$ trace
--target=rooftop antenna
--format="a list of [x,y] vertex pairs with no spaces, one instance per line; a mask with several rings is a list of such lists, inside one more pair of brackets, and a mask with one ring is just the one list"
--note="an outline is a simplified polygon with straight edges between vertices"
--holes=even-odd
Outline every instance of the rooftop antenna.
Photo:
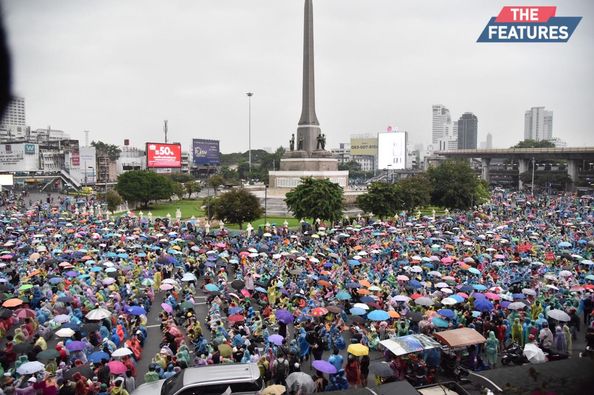
[[166,120],[164,120],[164,135],[165,141],[164,139],[165,143],[169,142],[167,140],[168,128],[167,123],[169,122]]
[[87,129],[85,132],[84,130],[85,138],[85,147],[88,147],[89,145],[89,132]]

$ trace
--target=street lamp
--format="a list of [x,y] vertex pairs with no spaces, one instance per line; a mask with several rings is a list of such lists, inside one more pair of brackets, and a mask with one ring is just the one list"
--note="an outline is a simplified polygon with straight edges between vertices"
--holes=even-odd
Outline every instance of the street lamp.
[[248,155],[249,171],[249,175],[251,179],[252,169],[252,165],[251,144],[251,97],[255,94],[252,92],[247,92],[246,94],[248,98]]
[[534,196],[534,187],[535,169],[535,159],[533,156],[532,161],[532,171],[531,188],[531,194],[533,198]]

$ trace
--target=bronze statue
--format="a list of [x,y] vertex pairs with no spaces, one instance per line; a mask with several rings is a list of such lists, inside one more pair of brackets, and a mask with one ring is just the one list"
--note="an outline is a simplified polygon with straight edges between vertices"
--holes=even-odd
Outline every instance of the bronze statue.
[[297,149],[299,150],[303,150],[303,147],[304,141],[303,137],[300,137],[298,141],[298,145]]
[[289,142],[290,144],[290,151],[294,151],[295,147],[295,135],[293,132],[292,137]]
[[326,139],[324,134],[321,134],[317,136],[317,145],[316,149],[319,150],[325,150]]

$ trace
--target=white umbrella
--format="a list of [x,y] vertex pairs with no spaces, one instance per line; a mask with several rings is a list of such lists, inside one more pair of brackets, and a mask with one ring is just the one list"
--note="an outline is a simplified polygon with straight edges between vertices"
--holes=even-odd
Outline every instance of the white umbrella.
[[196,276],[192,273],[185,273],[182,278],[181,281],[186,282],[197,281],[197,280]]
[[17,368],[17,373],[21,375],[29,375],[34,374],[43,370],[44,370],[45,366],[44,364],[38,361],[31,361],[33,362],[28,362],[24,363]]
[[421,273],[423,271],[422,267],[418,266],[413,266],[410,270],[412,271],[410,272],[417,273]]
[[439,282],[435,284],[435,287],[440,288],[446,288],[450,286],[447,283],[443,282]]
[[552,318],[558,321],[569,322],[571,319],[569,315],[565,312],[561,310],[557,309],[554,309],[547,312],[547,315]]
[[360,308],[365,310],[369,310],[370,308],[367,304],[361,303],[356,303],[352,306],[355,308]]
[[526,307],[526,305],[522,302],[514,302],[510,304],[509,303],[508,309],[515,310],[519,310]]
[[90,320],[100,320],[111,317],[111,312],[103,308],[98,308],[88,312],[85,317]]
[[431,298],[427,297],[421,297],[415,300],[415,304],[425,306],[430,306],[434,304],[434,302]]
[[168,279],[163,280],[162,283],[165,284],[178,285],[177,281],[173,279],[168,278]]
[[286,381],[286,388],[292,392],[290,393],[309,394],[313,394],[315,390],[315,384],[312,378],[309,374],[302,372],[294,372],[287,376]]
[[62,338],[68,338],[72,337],[75,333],[75,332],[73,329],[69,328],[63,328],[55,332],[55,334],[56,336]]
[[55,322],[61,324],[70,321],[70,316],[65,314],[59,314],[54,317],[54,320]]
[[411,298],[405,295],[397,295],[391,299],[394,301],[397,302],[406,302],[410,301]]
[[567,270],[563,270],[559,272],[559,276],[566,277],[572,276],[572,272],[571,272]]
[[448,297],[445,298],[441,300],[441,304],[446,305],[454,305],[458,303],[456,299]]
[[430,275],[434,276],[436,277],[440,277],[441,279],[442,275],[440,272],[436,271],[431,271],[427,274]]
[[535,344],[531,343],[527,343],[524,348],[523,353],[526,358],[532,363],[537,364],[546,362],[546,358],[544,352]]
[[125,347],[115,350],[112,354],[112,357],[121,357],[131,355],[134,353],[129,349]]
[[527,295],[536,296],[536,291],[532,289],[528,288],[524,288],[526,289],[522,289],[522,293],[526,294]]
[[550,289],[557,290],[559,290],[559,288],[551,284],[547,284],[546,287]]

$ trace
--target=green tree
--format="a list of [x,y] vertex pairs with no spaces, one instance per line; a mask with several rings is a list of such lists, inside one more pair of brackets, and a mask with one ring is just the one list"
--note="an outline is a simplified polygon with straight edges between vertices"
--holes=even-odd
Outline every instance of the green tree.
[[327,179],[314,179],[310,177],[304,177],[299,185],[286,194],[285,201],[288,207],[294,214],[298,218],[306,218],[315,219],[319,218],[323,220],[336,221],[342,217],[343,203],[343,189],[339,185],[332,182]]
[[197,181],[193,180],[184,183],[185,192],[188,194],[188,199],[190,199],[192,194],[192,193],[196,193],[200,192],[201,188],[201,186]]
[[184,185],[179,182],[172,181],[172,188],[173,194],[177,196],[179,200],[183,199],[183,198],[185,191]]
[[538,141],[531,139],[527,139],[520,142],[511,148],[553,148],[556,146],[550,141],[546,140],[542,140]]
[[121,150],[117,145],[109,144],[99,141],[92,141],[91,146],[95,147],[96,151],[96,157],[104,156],[108,156],[111,161],[115,161],[120,158]]
[[263,213],[258,198],[243,188],[237,188],[222,194],[214,201],[214,209],[217,218],[224,221],[224,222],[238,224],[241,230],[243,223],[254,221],[259,218]]
[[210,196],[203,199],[201,208],[202,208],[208,220],[212,220],[215,216],[216,212],[215,213],[216,208],[215,206],[217,198],[213,196]]
[[123,203],[123,199],[122,198],[117,191],[112,189],[108,191],[105,195],[105,202],[106,200],[108,210],[114,212],[117,208],[119,205]]
[[361,171],[361,165],[357,162],[353,160],[350,161],[345,163],[342,163],[338,165],[338,169],[344,171],[344,170],[348,170],[350,172],[356,171],[355,172]]
[[[565,188],[567,184],[571,183],[571,179],[567,173],[562,171],[561,172],[549,171],[536,171],[534,178],[534,184],[539,187],[556,186],[560,187],[561,189]],[[526,171],[519,175],[520,180],[524,183],[524,185],[530,186],[532,182],[532,171]]]
[[187,182],[195,180],[194,179],[194,177],[189,174],[181,173],[171,173],[169,176],[173,181],[178,182],[183,184]]
[[356,202],[358,207],[365,212],[369,213],[373,213],[382,219],[389,216],[393,216],[398,211],[396,193],[396,188],[395,184],[380,182],[373,182],[368,188],[366,193],[358,196]]
[[432,186],[430,181],[425,174],[419,174],[402,180],[395,184],[395,192],[397,203],[396,205],[399,210],[405,210],[410,211],[418,207],[423,207],[428,205],[431,200]]
[[141,203],[142,208],[146,208],[151,200],[169,199],[173,193],[173,182],[169,177],[146,170],[136,170],[121,174],[118,178],[116,189],[122,198],[132,203]]
[[225,180],[220,174],[216,174],[212,176],[207,180],[207,185],[212,188],[213,188],[215,197],[217,195],[217,191],[220,186],[224,185],[225,181]]
[[467,209],[477,204],[483,203],[488,197],[487,189],[481,182],[476,174],[466,161],[456,160],[446,160],[438,166],[430,168],[427,173],[432,186],[431,204],[452,209]]

